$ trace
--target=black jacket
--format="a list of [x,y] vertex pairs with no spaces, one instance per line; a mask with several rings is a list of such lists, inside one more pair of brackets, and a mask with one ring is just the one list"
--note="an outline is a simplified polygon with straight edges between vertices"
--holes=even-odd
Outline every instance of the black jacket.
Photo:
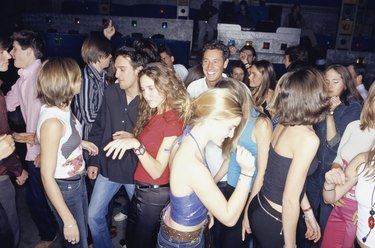
[[132,150],[127,151],[121,160],[116,159],[114,160],[110,157],[107,158],[103,149],[112,139],[112,134],[118,131],[126,131],[132,133],[135,125],[138,111],[139,100],[139,96],[135,97],[129,104],[126,101],[126,96],[125,91],[120,88],[118,84],[115,84],[108,87],[104,92],[103,102],[89,135],[89,141],[93,142],[99,148],[99,152],[98,156],[90,156],[88,166],[95,166],[99,167],[99,172],[105,177],[109,178],[110,181],[123,184],[129,184],[134,182],[133,178],[135,169],[137,165],[138,159]]

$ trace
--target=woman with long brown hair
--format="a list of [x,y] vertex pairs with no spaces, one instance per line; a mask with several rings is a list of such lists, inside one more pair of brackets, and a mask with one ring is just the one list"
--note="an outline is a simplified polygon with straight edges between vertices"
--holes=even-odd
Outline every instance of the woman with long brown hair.
[[138,157],[139,161],[134,175],[135,185],[135,195],[133,198],[129,212],[129,217],[127,223],[126,243],[128,247],[155,247],[160,218],[160,212],[165,205],[169,198],[169,177],[170,173],[169,166],[170,151],[178,136],[182,133],[184,120],[183,114],[189,105],[189,98],[183,84],[176,76],[173,70],[161,63],[151,63],[144,67],[139,73],[139,82],[142,94],[139,109],[137,122],[134,131],[134,137],[125,137],[111,141],[104,149],[109,157],[113,152],[112,158],[121,159],[126,150],[133,150]]

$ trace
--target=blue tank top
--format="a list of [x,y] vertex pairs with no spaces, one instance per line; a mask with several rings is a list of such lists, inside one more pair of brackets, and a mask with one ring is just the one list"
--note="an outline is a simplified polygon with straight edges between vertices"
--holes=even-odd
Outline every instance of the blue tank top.
[[[207,217],[207,210],[194,191],[190,194],[185,196],[179,197],[174,196],[172,191],[170,195],[170,200],[171,216],[172,220],[178,224],[185,226],[194,226],[199,224],[203,222]],[[182,135],[178,138],[177,144],[180,144],[187,135],[193,138],[200,152],[205,165],[208,169],[207,163],[202,151],[194,137],[190,132],[191,127],[187,126]]]
[[[257,147],[256,143],[251,139],[258,113],[252,112],[252,116],[249,121],[248,121],[246,126],[240,137],[238,144],[246,149],[251,152],[251,153],[256,159],[257,153]],[[236,160],[236,156],[233,150],[230,154],[228,173],[227,176],[227,183],[233,187],[236,187],[238,180],[240,175],[241,169],[239,165]],[[257,174],[257,170],[256,161],[255,162],[256,170],[255,170],[253,178],[255,178]],[[252,180],[249,191],[250,190],[251,191],[253,186],[254,180]]]

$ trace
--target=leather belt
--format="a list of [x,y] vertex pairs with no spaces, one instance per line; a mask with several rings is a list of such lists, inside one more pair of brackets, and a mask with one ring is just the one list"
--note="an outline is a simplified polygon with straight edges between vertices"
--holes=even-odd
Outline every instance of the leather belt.
[[170,186],[169,184],[157,185],[149,184],[139,183],[137,181],[135,187],[138,189],[155,189],[168,187]]
[[165,234],[171,239],[178,242],[190,242],[192,243],[197,241],[201,234],[202,230],[203,229],[199,229],[195,231],[189,232],[184,232],[176,230],[168,226],[162,220],[162,227]]

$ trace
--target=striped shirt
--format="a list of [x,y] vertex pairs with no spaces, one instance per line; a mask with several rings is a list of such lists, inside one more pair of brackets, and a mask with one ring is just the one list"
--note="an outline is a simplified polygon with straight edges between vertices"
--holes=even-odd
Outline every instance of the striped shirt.
[[74,102],[74,111],[78,119],[82,125],[83,132],[82,133],[82,139],[87,140],[93,124],[99,111],[102,104],[103,98],[104,90],[107,85],[106,78],[107,73],[103,70],[100,74],[92,65],[86,65],[82,71],[82,81],[80,94],[75,97]]

